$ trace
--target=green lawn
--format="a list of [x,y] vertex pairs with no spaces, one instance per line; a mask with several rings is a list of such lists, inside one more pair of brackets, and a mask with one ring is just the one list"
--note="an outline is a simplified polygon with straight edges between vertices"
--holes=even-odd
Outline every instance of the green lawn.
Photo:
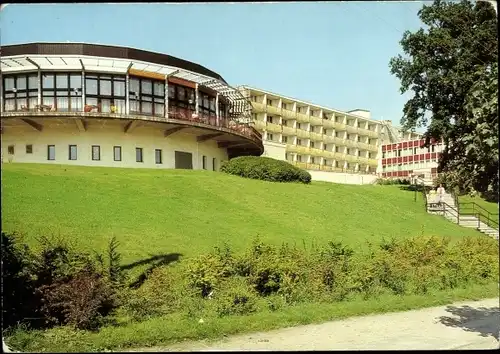
[[255,236],[259,236],[263,241],[277,243],[286,242],[309,246],[313,243],[320,244],[334,239],[359,247],[366,240],[378,241],[382,238],[419,236],[423,234],[448,236],[455,238],[467,235],[480,235],[476,231],[456,226],[441,217],[426,214],[419,195],[416,203],[413,192],[400,190],[398,186],[348,185],[324,183],[314,183],[310,185],[273,183],[247,179],[209,171],[133,169],[24,164],[3,164],[2,169],[2,230],[22,232],[30,244],[36,235],[61,235],[86,250],[104,250],[109,239],[114,235],[120,242],[124,263],[133,262],[161,254],[178,253],[188,257],[209,250],[225,241],[237,250],[247,247]]

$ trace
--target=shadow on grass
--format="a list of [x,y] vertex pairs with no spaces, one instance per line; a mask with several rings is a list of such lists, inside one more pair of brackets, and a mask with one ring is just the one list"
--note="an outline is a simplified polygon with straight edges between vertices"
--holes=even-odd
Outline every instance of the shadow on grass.
[[498,307],[487,308],[483,307],[479,308],[475,308],[468,306],[463,306],[459,307],[453,306],[448,306],[445,310],[455,317],[441,316],[439,320],[444,326],[459,328],[469,332],[477,332],[483,337],[492,336],[498,340],[499,340],[500,323],[500,308]]
[[150,264],[148,268],[137,277],[137,279],[128,286],[135,289],[139,287],[143,284],[147,277],[155,268],[169,264],[179,260],[182,254],[176,253],[171,253],[169,254],[154,255],[149,258],[131,263],[130,264],[121,266],[121,270],[129,270],[136,267],[145,265]]

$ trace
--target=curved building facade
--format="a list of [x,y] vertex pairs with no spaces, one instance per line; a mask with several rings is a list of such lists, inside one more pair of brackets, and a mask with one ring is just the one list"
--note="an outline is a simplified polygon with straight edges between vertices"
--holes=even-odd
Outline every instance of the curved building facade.
[[261,135],[252,125],[252,105],[238,90],[232,87],[218,74],[200,65],[167,55],[130,48],[89,44],[63,43],[33,43],[1,47],[1,110],[2,162],[53,163],[98,166],[200,169],[218,170],[221,162],[236,156],[261,155],[264,150]]

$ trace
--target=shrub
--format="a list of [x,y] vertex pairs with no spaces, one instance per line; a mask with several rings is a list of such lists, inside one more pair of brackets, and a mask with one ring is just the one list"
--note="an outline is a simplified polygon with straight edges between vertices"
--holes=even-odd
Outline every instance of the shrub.
[[244,315],[253,313],[258,310],[257,301],[257,296],[253,290],[249,287],[244,278],[240,277],[234,277],[225,281],[221,290],[216,292],[214,296],[215,307],[217,315],[221,317],[232,315]]
[[377,178],[374,184],[381,185],[409,185],[411,184],[409,179],[399,178]]
[[292,165],[287,162],[266,157],[243,156],[241,157],[233,158],[222,165],[220,170],[226,173],[236,175],[243,177],[262,180],[274,182],[301,182],[307,184],[311,182],[311,175],[306,171]]

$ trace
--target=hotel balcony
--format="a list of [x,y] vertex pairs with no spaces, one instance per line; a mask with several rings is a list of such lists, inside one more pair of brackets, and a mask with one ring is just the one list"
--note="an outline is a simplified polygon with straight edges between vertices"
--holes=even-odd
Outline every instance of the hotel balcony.
[[378,133],[372,130],[365,129],[359,128],[358,129],[358,134],[363,136],[367,136],[371,138],[376,138],[378,137]]
[[332,136],[328,135],[323,135],[323,141],[326,143],[334,143],[336,138]]
[[296,119],[298,122],[305,123],[309,122],[309,118],[310,116],[306,114],[297,112],[296,115]]
[[341,161],[339,160],[344,160],[344,156],[347,154],[336,152],[335,151],[334,156],[335,159]]
[[267,105],[266,108],[268,114],[273,115],[281,115],[281,109],[277,107],[269,105]]
[[306,131],[302,129],[296,129],[296,136],[300,138],[304,138],[308,139],[310,136],[310,132]]
[[335,122],[331,120],[329,120],[323,119],[323,126],[327,128],[335,128]]
[[281,125],[272,123],[266,122],[266,130],[270,132],[281,133],[282,131],[282,127]]
[[254,126],[256,129],[261,131],[265,129],[266,127],[266,122],[261,120],[254,120]]
[[347,161],[348,162],[357,162],[357,157],[353,155],[343,154],[343,160]]
[[307,146],[298,145],[296,147],[297,149],[297,153],[300,154],[305,155],[310,154],[310,148],[306,147]]
[[311,140],[316,141],[323,141],[324,137],[323,139],[323,134],[313,133],[315,132],[310,132],[309,135]]
[[282,133],[285,135],[291,136],[295,136],[296,134],[296,129],[291,127],[286,126],[282,126]]
[[378,152],[378,146],[369,144],[367,150],[370,151],[374,152]]
[[358,142],[357,145],[358,143],[358,148],[362,150],[368,150],[370,146],[369,144]]
[[358,133],[358,128],[350,125],[346,125],[346,129],[348,133]]
[[287,144],[286,147],[286,152],[291,152],[296,153],[298,151],[298,147],[297,145]]
[[375,159],[368,159],[368,165],[371,166],[377,167],[378,165],[378,161]]
[[336,158],[336,153],[331,151],[323,150],[321,156],[323,156],[325,158],[330,158],[332,159]]
[[342,123],[336,122],[334,122],[335,126],[335,129],[339,131],[345,131],[346,129],[346,125]]
[[356,141],[348,139],[346,139],[343,141],[345,146],[356,148],[358,147],[358,143]]
[[251,104],[253,108],[253,110],[257,113],[262,113],[266,112],[265,107],[266,107],[263,103],[253,102],[252,100]]
[[331,172],[343,172],[343,168],[335,167],[327,165],[314,164],[310,163],[298,162],[290,162],[291,164],[303,169],[308,170],[328,171]]
[[297,117],[297,113],[293,111],[285,109],[282,109],[281,112],[282,118],[287,119],[295,120]]
[[358,157],[357,160],[357,162],[361,164],[365,164],[365,165],[369,163],[369,159],[364,157]]
[[321,126],[323,123],[323,119],[315,116],[310,116],[309,122],[310,120],[311,125],[317,126]]
[[310,148],[310,155],[314,156],[318,156],[319,157],[323,156],[323,153],[324,151],[320,149],[314,148]]
[[344,139],[336,137],[333,137],[334,141],[335,144],[338,145],[343,145],[341,146],[345,145],[344,140]]

